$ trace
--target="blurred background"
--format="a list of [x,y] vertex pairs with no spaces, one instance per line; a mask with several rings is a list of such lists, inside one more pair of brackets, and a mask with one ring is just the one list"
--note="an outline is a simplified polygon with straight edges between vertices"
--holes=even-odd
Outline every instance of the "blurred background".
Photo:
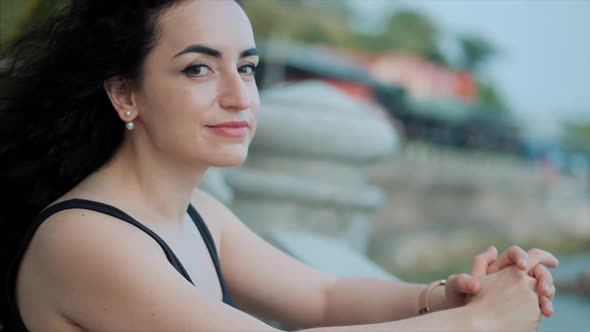
[[[230,206],[249,226],[291,254],[323,270],[342,275],[370,275],[426,282],[469,270],[473,256],[493,244],[501,251],[515,243],[526,249],[538,247],[554,252],[562,263],[554,272],[558,289],[554,317],[542,321],[540,331],[590,331],[590,191],[590,1],[457,1],[351,0],[244,0],[244,7],[251,20],[262,61],[256,74],[262,102],[259,128],[246,164],[234,169],[213,169],[202,185]],[[62,1],[0,0],[0,49],[7,47],[27,28],[42,21]]]

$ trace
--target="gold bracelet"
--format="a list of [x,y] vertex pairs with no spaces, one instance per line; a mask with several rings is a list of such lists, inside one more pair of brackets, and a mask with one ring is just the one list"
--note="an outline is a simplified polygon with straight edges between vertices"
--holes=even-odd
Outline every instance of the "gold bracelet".
[[438,286],[442,286],[446,285],[446,281],[447,280],[443,279],[441,280],[435,281],[431,283],[423,290],[422,291],[419,296],[419,314],[421,315],[423,314],[432,312],[432,309],[430,305],[430,299],[431,293],[434,288]]

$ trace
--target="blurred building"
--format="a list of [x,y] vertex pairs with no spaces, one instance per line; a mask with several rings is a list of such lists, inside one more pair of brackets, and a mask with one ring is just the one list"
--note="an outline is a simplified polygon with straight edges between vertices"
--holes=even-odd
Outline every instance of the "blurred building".
[[466,104],[471,104],[476,102],[477,96],[477,85],[471,74],[465,71],[454,71],[429,62],[415,55],[401,53],[372,56],[368,59],[366,64],[371,76],[382,82],[392,84],[398,85],[404,88],[413,99],[421,100],[442,99],[453,99]]
[[411,141],[422,141],[439,145],[463,148],[478,149],[515,154],[522,152],[519,126],[510,116],[477,102],[477,84],[468,72],[461,71],[457,72],[435,65],[417,57],[404,54],[392,55],[370,55],[347,52],[323,47],[289,43],[274,43],[268,42],[261,45],[261,63],[257,75],[257,81],[262,89],[279,84],[313,79],[327,82],[357,100],[377,104],[384,109],[395,122],[400,124],[404,139]]

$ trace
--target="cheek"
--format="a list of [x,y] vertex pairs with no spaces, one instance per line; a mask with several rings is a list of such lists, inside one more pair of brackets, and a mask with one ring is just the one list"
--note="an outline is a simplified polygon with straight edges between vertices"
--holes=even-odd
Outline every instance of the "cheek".
[[252,113],[254,128],[255,129],[259,115],[260,107],[260,103],[259,94],[256,85],[254,85],[254,87],[251,91],[251,99],[252,101],[250,109]]
[[175,140],[175,144],[183,150],[194,150],[196,144],[200,144],[202,138],[203,127],[210,122],[212,106],[211,93],[207,93],[207,89],[186,89],[182,90],[178,90],[169,96],[170,103],[166,108],[166,117],[165,122],[167,124],[166,128],[162,128],[164,132],[163,135],[167,135]]
[[142,106],[143,111],[142,117],[147,131],[153,142],[160,148],[181,153],[189,148],[194,150],[195,144],[199,142],[200,132],[207,121],[212,102],[212,94],[205,85],[199,89],[193,89],[189,86],[176,87],[168,85],[162,86],[158,89],[149,90]]
[[173,108],[169,111],[172,113],[182,122],[183,120],[188,122],[206,124],[206,118],[211,115],[208,113],[212,110],[215,100],[215,90],[206,84],[198,87],[187,87],[170,92],[168,99],[169,99]]

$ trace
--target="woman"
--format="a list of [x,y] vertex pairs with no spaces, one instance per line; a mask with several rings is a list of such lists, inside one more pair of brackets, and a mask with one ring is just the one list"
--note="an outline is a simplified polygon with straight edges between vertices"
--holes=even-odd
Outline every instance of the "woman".
[[475,257],[471,275],[451,276],[445,287],[419,285],[366,278],[338,279],[314,270],[281,253],[252,233],[223,205],[195,187],[209,167],[235,166],[243,162],[256,128],[259,99],[253,75],[258,61],[250,21],[236,1],[77,1],[49,24],[49,35],[35,36],[22,42],[9,57],[15,61],[8,73],[13,89],[4,107],[0,148],[3,195],[2,241],[7,244],[1,264],[11,264],[7,275],[3,276],[2,321],[12,330],[51,331],[267,331],[276,330],[249,314],[280,321],[295,327],[326,331],[427,330],[535,330],[541,314],[551,316],[552,278],[544,266],[555,267],[558,261],[548,252],[513,247],[498,257],[494,247]]

